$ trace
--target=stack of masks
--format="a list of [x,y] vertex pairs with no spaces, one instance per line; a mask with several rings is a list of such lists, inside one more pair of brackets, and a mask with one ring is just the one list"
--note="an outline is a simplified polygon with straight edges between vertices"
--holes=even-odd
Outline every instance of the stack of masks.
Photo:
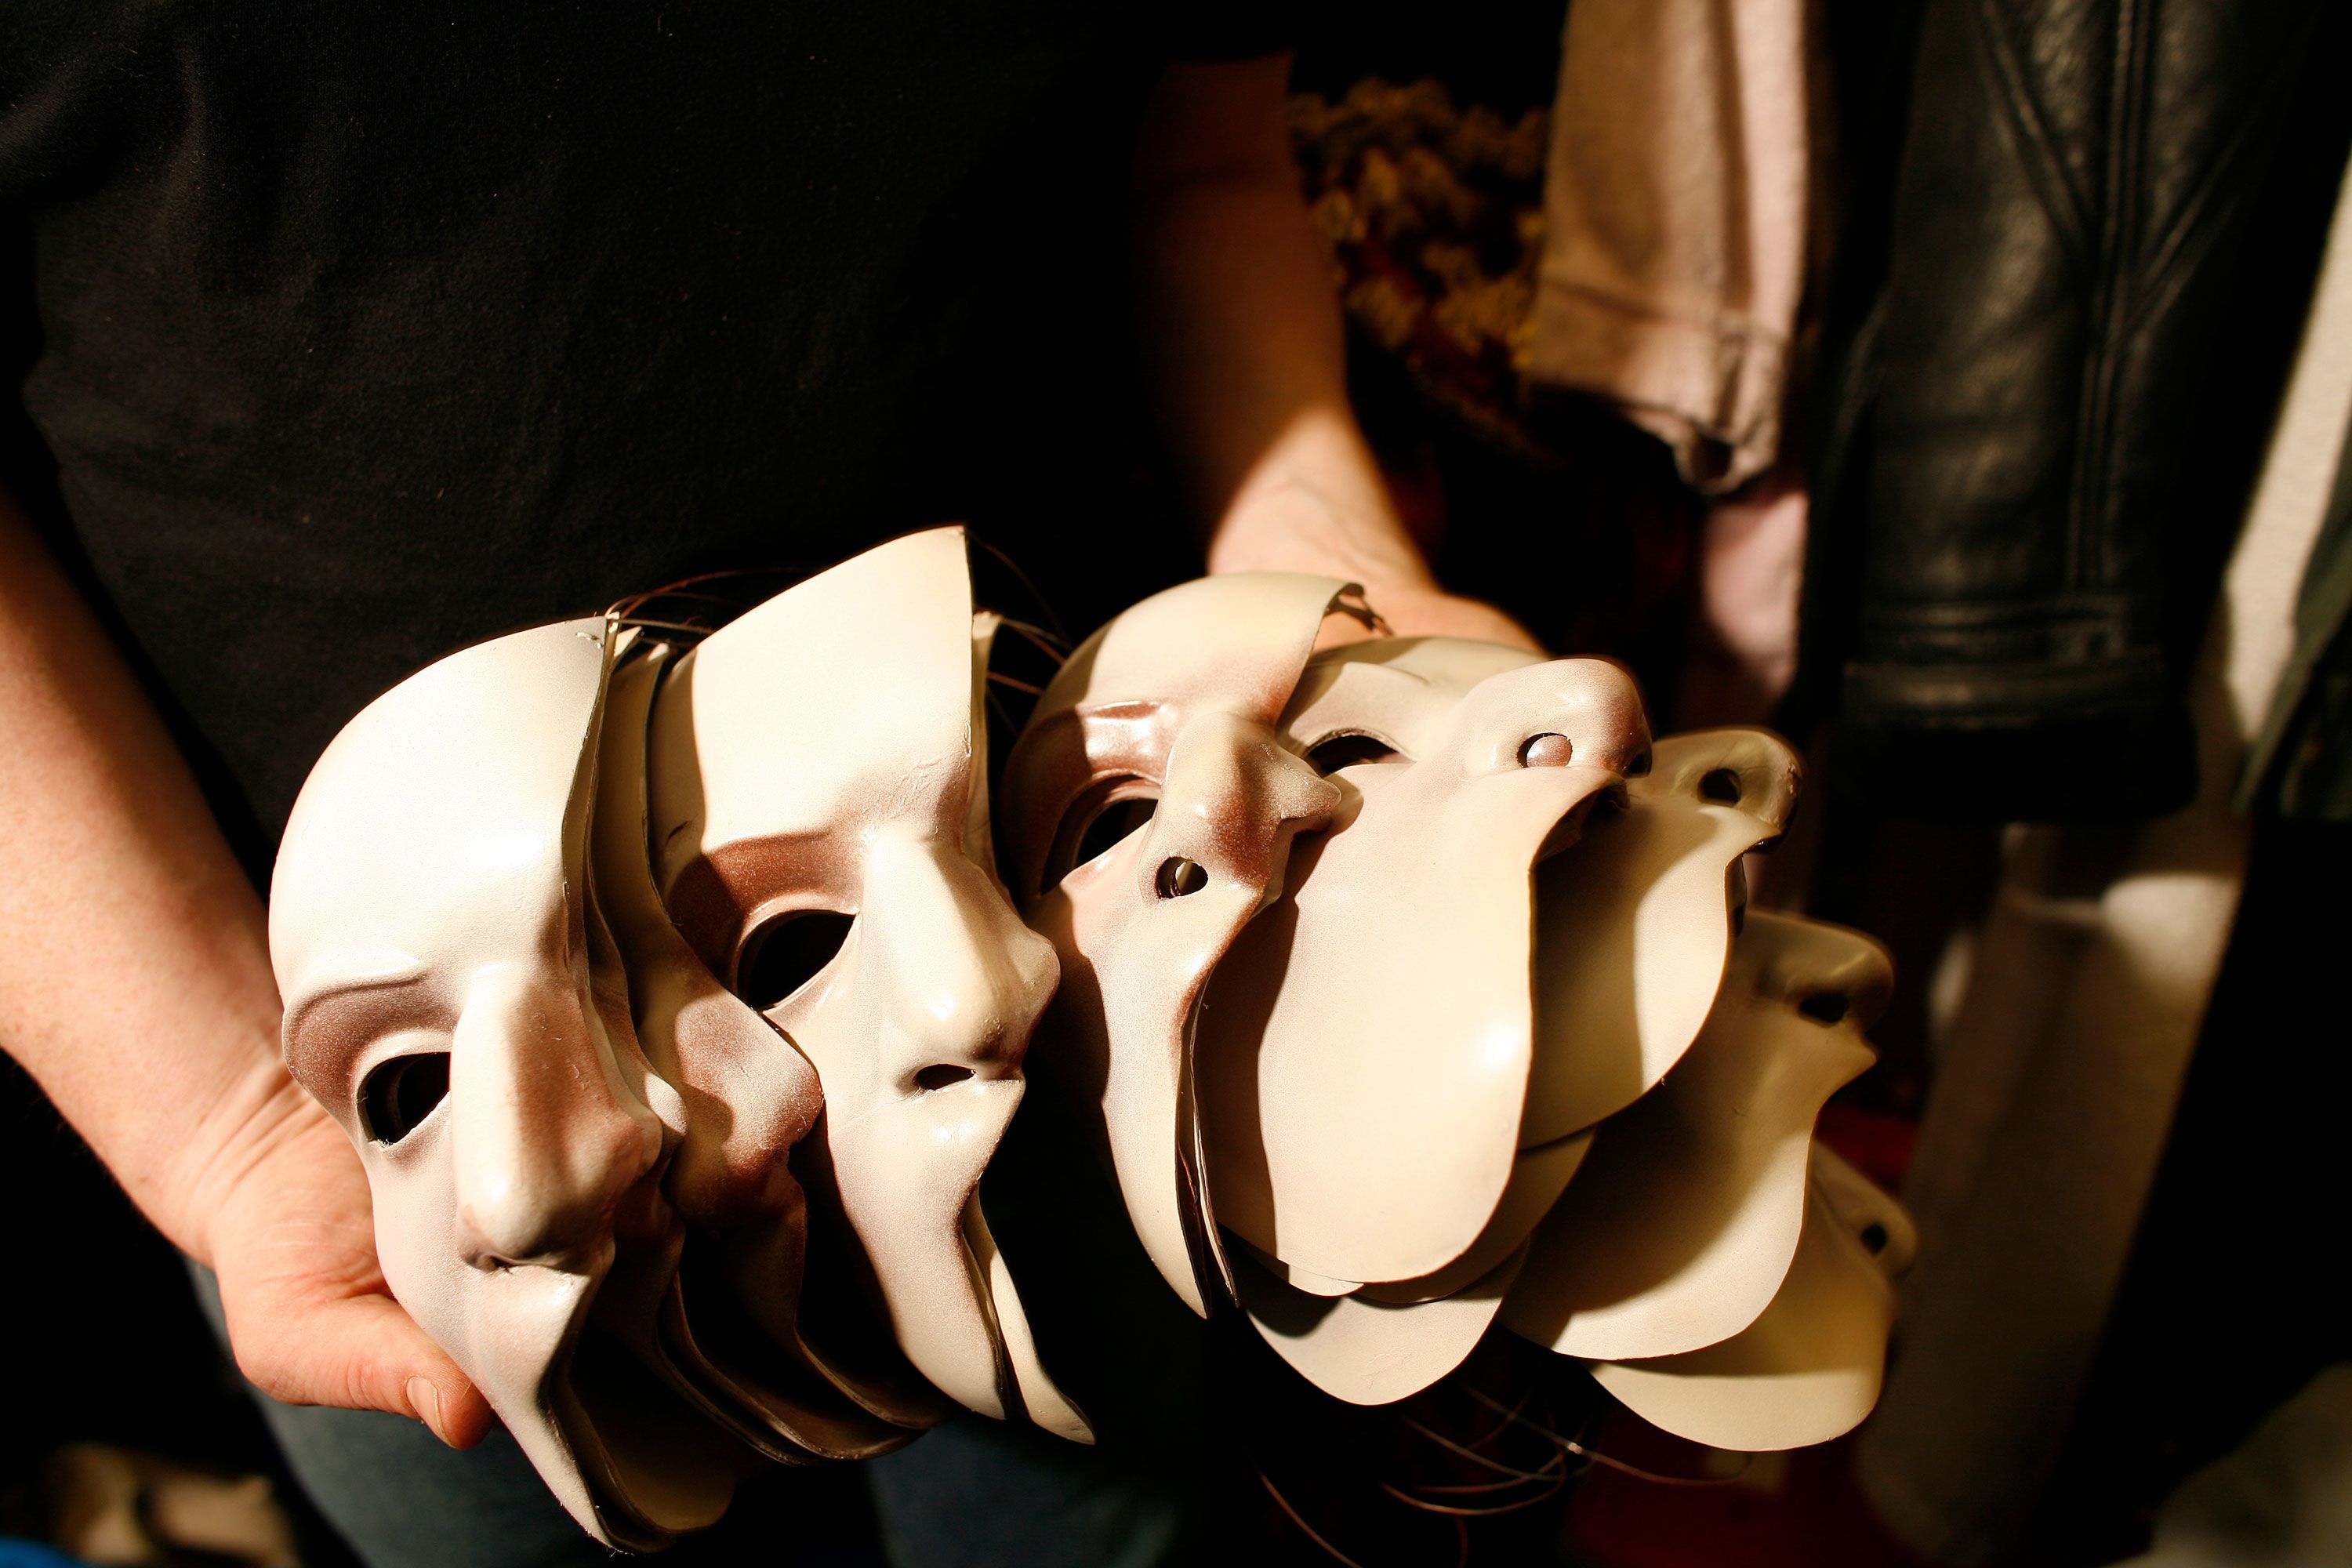
[[446,658],[376,700],[322,754],[289,822],[272,888],[270,928],[290,1066],[360,1148],[393,1293],[472,1377],[569,1510],[604,1542],[642,1551],[716,1519],[752,1468],[885,1452],[961,1407],[1088,1440],[1086,1419],[1054,1384],[979,1204],[979,1181],[1022,1096],[1024,1051],[1099,1142],[1144,1250],[1196,1311],[1234,1301],[1286,1361],[1340,1399],[1385,1404],[1444,1376],[1495,1322],[1587,1363],[1610,1392],[1661,1426],[1721,1447],[1788,1447],[1846,1430],[1874,1399],[1906,1224],[1886,1197],[1810,1141],[1821,1103],[1872,1060],[1860,1032],[1889,984],[1879,950],[1836,927],[1742,910],[1738,856],[1780,831],[1796,789],[1793,759],[1760,731],[1650,739],[1632,685],[1616,667],[1455,640],[1381,637],[1315,652],[1327,616],[1370,615],[1341,583],[1278,574],[1204,579],[1141,603],[1082,646],[1043,695],[1008,763],[1001,800],[1013,897],[995,869],[983,695],[995,618],[975,612],[960,530],[904,537],[782,593],[698,642],[605,617],[533,628]]
[[1603,1386],[1656,1425],[1714,1446],[1761,1450],[1821,1441],[1850,1428],[1874,1401],[1907,1226],[1893,1202],[1811,1138],[1822,1104],[1874,1059],[1861,1033],[1892,984],[1883,951],[1841,927],[1747,910],[1740,858],[1783,831],[1798,788],[1794,755],[1766,731],[1728,729],[1651,740],[1633,682],[1616,666],[1455,639],[1379,637],[1314,652],[1327,616],[1370,614],[1335,580],[1260,574],[1196,581],[1139,604],[1079,648],[1044,695],[1009,763],[1003,792],[1013,871],[1030,923],[1055,942],[1064,971],[1037,1059],[1082,1088],[1072,1099],[1106,1148],[1136,1229],[1165,1279],[1199,1310],[1233,1298],[1278,1353],[1327,1393],[1363,1405],[1401,1400],[1454,1370],[1494,1321],[1589,1365]]

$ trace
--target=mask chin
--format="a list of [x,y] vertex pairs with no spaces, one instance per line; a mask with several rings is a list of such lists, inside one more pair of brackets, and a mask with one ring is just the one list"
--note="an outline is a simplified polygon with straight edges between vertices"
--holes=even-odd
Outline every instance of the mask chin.
[[[1595,1381],[1639,1415],[1671,1433],[1708,1446],[1747,1451],[1767,1451],[1818,1444],[1844,1435],[1869,1415],[1880,1391],[1895,1299],[1884,1255],[1848,1227],[1852,1220],[1817,1183],[1808,1186],[1801,1236],[1781,1287],[1754,1323],[1726,1341],[1682,1354],[1643,1360],[1590,1363]],[[1880,1215],[1900,1215],[1881,1194]]]
[[[940,1225],[909,1225],[903,1211],[861,1237],[842,1221],[820,1226],[814,1267],[828,1282],[808,1296],[803,1315],[826,1359],[847,1373],[865,1397],[933,1423],[957,1405],[998,1418],[1026,1417],[1057,1436],[1090,1443],[1092,1431],[1074,1403],[1056,1387],[1042,1363],[1013,1279],[987,1224],[975,1184]],[[847,1215],[855,1206],[841,1204],[834,1158],[820,1141],[813,1141],[800,1163],[819,1215]],[[890,1326],[886,1337],[873,1332],[877,1323]]]
[[551,1406],[564,1446],[584,1477],[594,1518],[579,1521],[609,1544],[632,1552],[656,1551],[680,1534],[708,1527],[723,1515],[739,1480],[749,1472],[750,1452],[712,1426],[703,1413],[664,1384],[624,1337],[602,1326],[593,1310],[587,1316],[551,1383]]
[[445,1290],[416,1290],[407,1264],[434,1262],[391,1256],[386,1265],[405,1299],[418,1302],[419,1321],[463,1365],[565,1510],[597,1540],[624,1551],[650,1552],[718,1520],[753,1457],[717,1428],[675,1388],[646,1353],[642,1299],[667,1273],[672,1254],[618,1258],[609,1248],[577,1274],[530,1265],[487,1271],[457,1265]]
[[[857,1403],[835,1377],[824,1374],[801,1338],[796,1321],[770,1329],[747,1310],[728,1251],[750,1237],[691,1240],[677,1279],[661,1306],[658,1325],[663,1355],[698,1391],[699,1403],[760,1451],[785,1463],[866,1458],[905,1446],[935,1416],[929,1410],[900,1412],[912,1419],[893,1420]],[[796,1262],[802,1254],[797,1239],[791,1248]]]
[[1327,1394],[1353,1405],[1388,1405],[1423,1391],[1461,1365],[1489,1329],[1526,1252],[1523,1244],[1486,1272],[1442,1299],[1400,1305],[1364,1293],[1322,1296],[1283,1282],[1253,1257],[1236,1257],[1234,1267],[1242,1304],[1261,1338],[1293,1368]]
[[1008,1406],[1017,1405],[1034,1424],[1066,1440],[1087,1444],[1094,1442],[1092,1428],[1082,1412],[1054,1383],[1040,1361],[1034,1337],[1012,1275],[990,1231],[976,1192],[967,1201],[962,1217],[962,1230],[968,1256],[975,1270],[984,1279],[992,1319],[1003,1348],[1004,1369],[1011,1382],[1004,1391]]
[[1734,1336],[1753,1322],[1775,1296],[1799,1243],[1814,1124],[1826,1100],[1875,1059],[1861,1031],[1884,1004],[1885,956],[1864,938],[1819,922],[1759,910],[1736,940],[1723,984],[1703,1029],[1666,1081],[1599,1130],[1594,1154],[1544,1223],[1504,1317],[1515,1331],[1561,1353],[1607,1360],[1648,1358],[1693,1351]]

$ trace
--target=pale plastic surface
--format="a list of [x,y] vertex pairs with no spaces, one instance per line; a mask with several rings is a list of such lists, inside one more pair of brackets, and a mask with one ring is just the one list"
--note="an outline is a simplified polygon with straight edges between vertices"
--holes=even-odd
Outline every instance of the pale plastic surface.
[[1828,1205],[1845,1233],[1868,1240],[1866,1249],[1875,1258],[1883,1273],[1899,1279],[1916,1261],[1919,1243],[1916,1222],[1902,1204],[1828,1145],[1815,1144],[1809,1176],[1810,1186]]
[[[608,658],[602,619],[541,627],[463,649],[371,703],[327,748],[298,799],[280,850],[269,903],[272,957],[286,1004],[289,1067],[352,1135],[371,1180],[379,1253],[394,1296],[473,1379],[570,1513],[600,1540],[644,1550],[719,1516],[745,1459],[589,1318],[600,1291],[641,1301],[675,1259],[680,1231],[656,1184],[667,1144],[684,1123],[677,1099],[608,1034],[592,992],[583,871],[593,734]],[[447,1093],[397,1142],[372,1137],[359,1099],[370,1071],[395,1057],[448,1053]]]
[[[1404,760],[1341,768],[1342,805],[1328,830],[1299,840],[1278,901],[1243,932],[1213,981],[1201,1016],[1198,1068],[1211,1185],[1219,1219],[1261,1249],[1313,1272],[1342,1279],[1412,1280],[1447,1268],[1480,1237],[1514,1173],[1537,1037],[1528,975],[1535,913],[1531,869],[1549,848],[1565,850],[1595,800],[1618,789],[1650,742],[1633,684],[1618,667],[1595,660],[1551,660],[1496,670],[1463,691],[1397,665],[1357,665],[1363,701],[1338,718],[1344,731],[1413,745]],[[1539,736],[1566,737],[1569,757],[1559,766],[1528,763],[1522,755]],[[1437,642],[1412,649],[1431,662],[1453,647]],[[1311,711],[1334,714],[1338,685]],[[1294,731],[1285,738],[1309,750],[1319,736]]]
[[[1321,623],[1349,591],[1337,580],[1285,574],[1242,574],[1188,584],[1141,602],[1087,639],[1046,689],[1007,764],[1003,805],[1015,886],[1034,924],[1062,955],[1062,985],[1045,1026],[1056,1079],[1107,1151],[1133,1226],[1159,1271],[1195,1311],[1205,1313],[1223,1271],[1199,1171],[1191,1054],[1194,1010],[1203,985],[1234,936],[1278,889],[1294,834],[1327,823],[1339,791],[1280,742],[1274,727],[1298,680]],[[1120,791],[1159,802],[1150,822],[1081,867],[1066,865],[1087,816]],[[1199,871],[1161,896],[1161,872],[1172,865]]]
[[1485,1275],[1444,1299],[1411,1305],[1388,1305],[1361,1294],[1328,1299],[1305,1293],[1276,1279],[1244,1253],[1233,1259],[1240,1298],[1255,1331],[1287,1363],[1328,1394],[1355,1405],[1381,1405],[1406,1398],[1435,1383],[1465,1362],[1490,1325],[1525,1254],[1524,1248],[1512,1252]]
[[[777,916],[825,910],[856,917],[845,942],[816,975],[764,1011],[768,1023],[814,1067],[826,1106],[804,1174],[845,1214],[907,1358],[933,1384],[966,1407],[998,1417],[1025,1407],[1048,1427],[1081,1434],[1084,1426],[1036,1364],[1017,1295],[995,1255],[978,1206],[977,1184],[1021,1097],[1023,1051],[1056,976],[1053,949],[1021,925],[993,872],[968,851],[972,824],[985,820],[973,728],[975,632],[963,534],[945,528],[886,543],[765,602],[680,658],[655,700],[649,746],[651,843],[666,904],[692,949],[730,987],[747,941]],[[808,1290],[848,1289],[851,1282],[811,1278]]]
[[1754,1324],[1727,1341],[1685,1354],[1642,1361],[1593,1363],[1591,1371],[1601,1385],[1644,1419],[1677,1436],[1720,1448],[1762,1452],[1824,1442],[1846,1433],[1868,1415],[1879,1394],[1895,1303],[1892,1278],[1908,1261],[1916,1243],[1898,1205],[1825,1149],[1815,1151],[1821,1174],[1809,1184],[1802,1235],[1783,1286]]
[[[1517,1136],[1523,1152],[1477,1240],[1464,1256],[1425,1278],[1368,1286],[1369,1293],[1391,1301],[1433,1299],[1477,1276],[1519,1242],[1570,1182],[1592,1124],[1664,1075],[1704,1020],[1729,939],[1728,876],[1739,854],[1780,834],[1796,795],[1796,758],[1775,736],[1744,729],[1676,737],[1662,743],[1655,767],[1637,762],[1623,794],[1634,805],[1675,806],[1672,820],[1627,823],[1604,802],[1581,822],[1581,837],[1572,822],[1546,845],[1535,872],[1534,1050]],[[1374,737],[1411,758],[1432,754],[1462,700],[1485,683],[1528,682],[1526,668],[1595,670],[1591,661],[1544,661],[1528,651],[1457,638],[1388,638],[1359,643],[1315,655],[1282,724],[1302,749],[1346,734]],[[1516,890],[1485,903],[1482,916],[1517,905]],[[1521,715],[1531,731],[1542,727],[1543,707],[1531,703]],[[1737,793],[1735,805],[1706,797]]]
[[[1839,1233],[1804,1220],[1841,1189],[1847,1207],[1876,1212],[1884,1194],[1807,1176],[1812,1123],[1826,1097],[1873,1060],[1861,1034],[1890,983],[1875,945],[1834,927],[1760,914],[1737,950],[1738,858],[1784,831],[1800,782],[1794,753],[1763,731],[1709,731],[1650,743],[1636,694],[1615,667],[1452,639],[1377,638],[1312,655],[1313,628],[1342,600],[1330,581],[1247,576],[1197,582],[1159,595],[1099,632],[1045,697],[1016,752],[1005,795],[1019,889],[1064,959],[1065,992],[1047,1026],[1100,1127],[1139,1230],[1161,1269],[1197,1308],[1228,1277],[1258,1331],[1297,1370],[1340,1399],[1383,1404],[1426,1386],[1456,1366],[1499,1310],[1545,1344],[1588,1358],[1676,1420],[1783,1447],[1866,1410],[1886,1327],[1839,1263]],[[1127,800],[1158,803],[1149,818],[1079,842],[1090,819]],[[1763,1386],[1794,1389],[1779,1418]]]
[[1571,1047],[1539,1053],[1521,1139],[1535,1145],[1591,1127],[1623,1109],[1662,1079],[1690,1044],[1713,1003],[1730,942],[1729,873],[1742,853],[1780,836],[1793,806],[1799,782],[1797,759],[1787,744],[1762,730],[1731,729],[1675,734],[1658,742],[1651,773],[1630,782],[1625,813],[1595,816],[1576,851],[1544,868],[1562,879],[1564,897],[1539,897],[1541,918],[1538,1011],[1572,1031]]
[[1235,1250],[1276,1281],[1302,1294],[1321,1298],[1335,1298],[1355,1294],[1364,1289],[1362,1282],[1340,1280],[1320,1276],[1289,1264],[1254,1247],[1245,1239],[1228,1232],[1223,1238],[1229,1258]]
[[1522,1247],[1581,1168],[1592,1147],[1594,1133],[1577,1133],[1550,1144],[1517,1151],[1508,1183],[1480,1233],[1460,1257],[1436,1271],[1416,1279],[1367,1283],[1360,1288],[1366,1298],[1392,1304],[1433,1300],[1451,1294],[1486,1274],[1508,1254]]
[[1773,1298],[1798,1247],[1813,1126],[1827,1098],[1875,1060],[1863,1031],[1883,1010],[1892,988],[1891,963],[1875,942],[1839,926],[1755,910],[1733,943],[1727,973],[1696,1042],[1660,1086],[1597,1131],[1592,1155],[1539,1229],[1503,1318],[1515,1331],[1564,1353],[1614,1360],[1675,1354],[1717,1342],[1748,1327]]
[[[601,733],[598,801],[591,829],[594,897],[625,971],[630,1027],[654,1070],[680,1092],[688,1118],[664,1184],[683,1219],[701,1232],[692,1238],[699,1279],[674,1282],[656,1318],[661,1347],[705,1409],[746,1440],[776,1457],[866,1458],[908,1441],[908,1430],[943,1416],[945,1401],[908,1391],[910,1376],[876,1388],[849,1376],[807,1344],[799,1321],[808,1222],[806,1199],[785,1161],[814,1127],[824,1103],[814,1069],[751,1008],[722,987],[674,928],[660,901],[648,857],[646,755],[653,696],[675,653],[664,645],[639,645],[613,672]],[[749,1319],[758,1333],[698,1337],[689,1308],[699,1300]]]

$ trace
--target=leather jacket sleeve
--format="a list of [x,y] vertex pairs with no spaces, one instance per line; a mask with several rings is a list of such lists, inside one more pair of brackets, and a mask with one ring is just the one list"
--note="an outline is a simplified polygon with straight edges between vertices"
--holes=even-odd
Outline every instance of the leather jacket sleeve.
[[[2195,784],[2183,687],[2246,496],[2283,371],[2248,380],[2239,346],[2249,319],[2246,264],[2266,177],[2291,127],[2325,0],[1925,0],[1884,286],[1866,347],[1870,396],[1844,489],[1853,620],[1837,702],[1840,767],[1870,795],[1932,814],[2045,821],[2148,814],[2184,803]],[[1966,789],[1919,790],[1927,778],[1968,780]]]

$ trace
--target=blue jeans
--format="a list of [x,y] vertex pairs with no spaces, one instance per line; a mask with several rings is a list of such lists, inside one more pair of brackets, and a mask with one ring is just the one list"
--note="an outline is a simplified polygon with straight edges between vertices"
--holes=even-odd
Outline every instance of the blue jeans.
[[[1139,1444],[1071,1445],[1033,1430],[971,1416],[929,1434],[907,1449],[871,1462],[776,1471],[746,1488],[725,1522],[663,1554],[664,1568],[705,1563],[798,1563],[815,1568],[1140,1568],[1184,1561],[1192,1488],[1167,1451],[1189,1447],[1183,1354],[1148,1358],[1173,1374],[1140,1424],[1152,1429]],[[499,1429],[463,1454],[445,1447],[419,1423],[389,1415],[280,1405],[255,1392],[254,1395],[293,1474],[318,1510],[370,1568],[610,1568],[615,1555],[592,1540],[560,1509],[511,1438]],[[209,1271],[191,1266],[201,1305],[226,1343],[216,1289]]]

